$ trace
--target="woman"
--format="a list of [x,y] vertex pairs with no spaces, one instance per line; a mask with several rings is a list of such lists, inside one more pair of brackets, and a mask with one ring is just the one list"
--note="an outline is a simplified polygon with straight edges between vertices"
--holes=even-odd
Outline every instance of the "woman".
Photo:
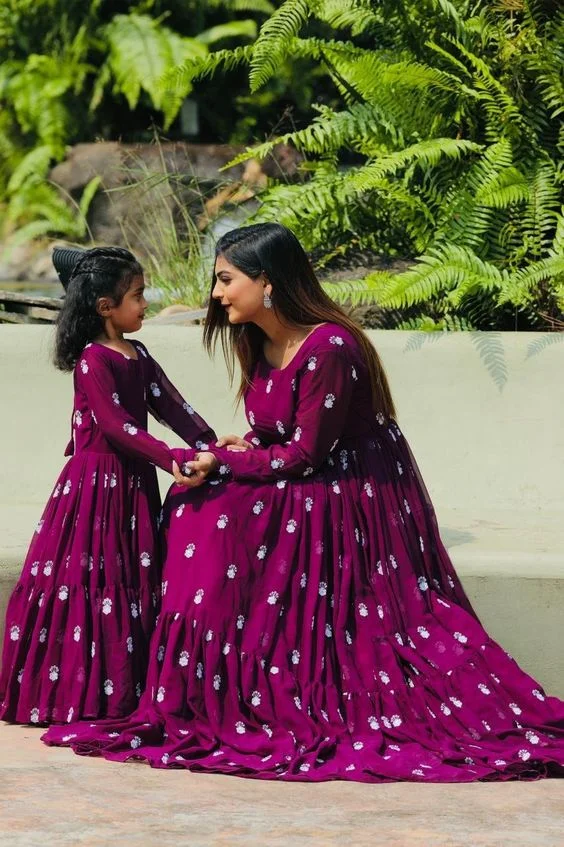
[[146,692],[137,711],[125,720],[50,729],[46,743],[69,744],[79,753],[99,753],[110,759],[141,758],[156,767],[178,767],[256,777],[315,781],[328,779],[450,781],[525,778],[564,773],[564,703],[548,697],[483,630],[462,590],[439,536],[434,513],[408,447],[395,419],[390,391],[378,356],[359,328],[325,296],[296,237],[279,224],[261,224],[229,232],[218,243],[212,295],[204,336],[209,350],[220,337],[232,375],[236,357],[243,373],[238,398],[244,397],[254,449],[242,450],[233,436],[201,452],[181,451],[176,455],[192,473],[189,490],[174,485],[165,504],[166,558],[161,615],[153,638]]

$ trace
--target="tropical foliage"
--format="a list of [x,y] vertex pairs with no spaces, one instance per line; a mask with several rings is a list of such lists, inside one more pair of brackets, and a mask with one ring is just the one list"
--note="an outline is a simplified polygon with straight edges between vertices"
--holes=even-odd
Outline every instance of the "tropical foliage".
[[328,287],[332,296],[358,303],[374,303],[383,308],[383,324],[426,329],[535,327],[562,314],[564,307],[564,218],[562,213],[564,78],[564,11],[555,0],[287,0],[264,22],[255,43],[187,60],[175,72],[180,87],[223,70],[247,66],[252,94],[260,92],[285,61],[320,68],[331,78],[339,98],[337,107],[322,105],[309,125],[254,146],[234,161],[266,156],[280,140],[296,146],[304,156],[303,180],[296,185],[273,180],[262,197],[258,219],[281,221],[293,228],[311,250],[334,254],[360,247],[416,259],[407,272],[376,272],[363,279]]

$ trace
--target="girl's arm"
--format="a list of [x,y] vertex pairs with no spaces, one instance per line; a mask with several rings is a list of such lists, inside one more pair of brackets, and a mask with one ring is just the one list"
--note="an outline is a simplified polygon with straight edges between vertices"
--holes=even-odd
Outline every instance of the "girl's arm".
[[147,360],[150,371],[149,390],[147,400],[149,411],[155,419],[169,427],[187,443],[199,449],[204,450],[217,440],[216,434],[206,422],[185,400],[168,378],[158,363],[150,355],[144,346],[136,342],[137,349]]
[[332,345],[317,349],[315,367],[313,371],[305,364],[301,373],[296,401],[295,425],[290,441],[283,445],[278,445],[241,452],[235,452],[213,446],[209,450],[223,466],[228,465],[233,479],[241,480],[260,480],[264,481],[307,476],[315,471],[326,459],[340,437],[347,419],[356,375],[346,345],[338,346]]
[[121,405],[113,372],[108,358],[97,347],[86,347],[77,363],[75,370],[77,387],[85,395],[90,412],[95,422],[107,440],[121,451],[130,456],[148,461],[172,474],[173,453],[165,443],[155,438],[139,426],[138,422],[125,411]]

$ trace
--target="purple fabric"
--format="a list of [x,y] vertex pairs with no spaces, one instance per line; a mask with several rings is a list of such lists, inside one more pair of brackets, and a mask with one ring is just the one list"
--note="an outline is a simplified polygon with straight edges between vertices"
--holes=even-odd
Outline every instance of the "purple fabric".
[[243,454],[213,448],[223,463],[220,476],[192,492],[172,486],[164,507],[165,557],[162,608],[151,644],[147,686],[135,713],[123,719],[50,728],[44,737],[47,744],[69,745],[80,754],[97,754],[113,760],[142,759],[159,768],[174,767],[260,778],[316,781],[332,779],[442,781],[525,778],[564,773],[564,703],[550,697],[486,634],[471,608],[440,539],[433,510],[404,437],[396,423],[372,412],[368,377],[357,342],[341,327],[327,324],[312,332],[287,368],[278,371],[260,360],[245,405],[257,449]]
[[0,719],[29,723],[66,721],[81,717],[122,716],[135,709],[145,681],[149,643],[160,601],[161,564],[156,522],[160,504],[155,470],[150,461],[170,471],[173,455],[167,446],[147,433],[147,410],[168,424],[189,443],[216,436],[183,400],[142,344],[135,342],[137,360],[98,344],[88,345],[76,366],[74,377],[75,395],[72,422],[72,439],[65,453],[72,456],[59,476],[31,543],[20,578],[8,604],[0,686]]

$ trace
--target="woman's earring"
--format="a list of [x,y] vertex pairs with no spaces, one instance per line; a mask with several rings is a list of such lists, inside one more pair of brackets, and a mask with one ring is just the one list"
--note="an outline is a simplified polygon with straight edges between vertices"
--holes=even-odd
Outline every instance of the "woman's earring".
[[263,300],[264,306],[267,310],[272,308],[272,300],[271,295],[267,292],[265,290]]

